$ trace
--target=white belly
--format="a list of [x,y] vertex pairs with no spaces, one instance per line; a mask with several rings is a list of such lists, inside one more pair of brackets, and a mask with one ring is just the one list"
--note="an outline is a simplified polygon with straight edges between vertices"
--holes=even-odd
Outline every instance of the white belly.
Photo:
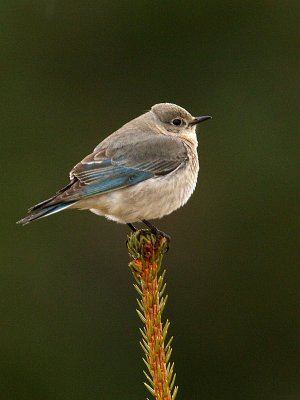
[[91,197],[78,202],[74,207],[82,209],[89,209],[96,214],[105,216],[109,219],[122,223],[126,223],[140,221],[144,219],[149,220],[163,217],[165,215],[169,214],[186,203],[195,189],[199,167],[197,158],[189,162],[183,167],[165,176],[157,177],[149,179],[136,185]]

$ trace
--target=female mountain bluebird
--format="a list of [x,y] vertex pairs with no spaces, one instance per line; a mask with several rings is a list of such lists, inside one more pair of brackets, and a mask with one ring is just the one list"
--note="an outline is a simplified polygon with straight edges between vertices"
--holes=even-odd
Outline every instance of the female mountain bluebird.
[[157,229],[146,220],[159,218],[169,214],[186,203],[195,189],[199,167],[197,152],[196,124],[211,118],[210,116],[193,117],[188,111],[174,104],[168,103],[162,103],[153,106],[151,110],[127,123],[100,143],[91,154],[87,156],[73,168],[70,174],[70,183],[59,191],[51,198],[40,203],[29,209],[29,215],[17,223],[26,224],[37,219],[56,213],[68,208],[87,209],[97,214],[120,223],[126,223],[134,230],[133,222],[142,221],[153,231],[157,233]]

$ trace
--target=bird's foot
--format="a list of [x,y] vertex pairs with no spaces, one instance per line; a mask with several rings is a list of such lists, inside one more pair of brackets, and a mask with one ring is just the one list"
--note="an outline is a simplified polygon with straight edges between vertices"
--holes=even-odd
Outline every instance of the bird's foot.
[[155,247],[158,248],[162,238],[165,238],[167,242],[166,249],[168,251],[170,246],[171,236],[162,231],[157,228],[147,220],[142,220],[143,223],[149,228],[151,233],[155,235],[156,237]]
[[[168,251],[170,246],[171,236],[162,231],[158,229],[153,225],[149,222],[145,220],[141,221],[150,229],[137,229],[133,224],[129,223],[127,224],[133,232],[137,232],[137,231],[141,234],[147,235],[149,232],[156,236],[155,244],[154,245],[157,250],[163,238],[166,240],[166,251]],[[126,243],[126,247],[128,243],[128,241],[127,240]]]

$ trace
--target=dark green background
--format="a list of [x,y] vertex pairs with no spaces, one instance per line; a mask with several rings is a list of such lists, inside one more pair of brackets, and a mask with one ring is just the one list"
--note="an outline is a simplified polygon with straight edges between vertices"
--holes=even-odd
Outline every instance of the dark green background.
[[24,216],[28,207],[46,198],[68,182],[68,171],[107,135],[155,103],[167,101],[179,104],[195,115],[212,114],[213,120],[202,124],[199,130],[201,168],[196,192],[184,208],[156,223],[172,236],[172,247],[165,259],[169,299],[165,314],[171,321],[170,333],[175,336],[173,357],[180,387],[179,399],[295,400],[300,398],[299,317],[299,169],[296,162],[299,156],[299,1],[163,1],[7,1],[1,0],[1,200],[2,218],[0,289],[0,394],[4,400],[142,399],[147,396],[142,384],[142,352],[138,345],[140,322],[134,311],[136,306],[125,243],[128,229],[87,212],[65,212],[22,228],[14,222]]

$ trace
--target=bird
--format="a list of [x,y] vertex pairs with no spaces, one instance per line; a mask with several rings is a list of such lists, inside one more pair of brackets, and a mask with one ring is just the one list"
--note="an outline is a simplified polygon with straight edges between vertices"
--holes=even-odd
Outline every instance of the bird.
[[30,208],[26,217],[17,222],[23,225],[67,209],[86,209],[96,214],[116,222],[126,224],[134,231],[137,229],[133,223],[142,222],[155,234],[160,232],[149,220],[158,219],[171,213],[185,204],[195,190],[199,168],[197,149],[198,144],[196,130],[198,124],[211,118],[211,116],[194,117],[185,109],[175,104],[169,103],[160,103],[152,106],[150,110],[127,123],[106,138],[97,145],[92,153],[88,155],[72,169],[69,175],[71,181],[50,198]]

